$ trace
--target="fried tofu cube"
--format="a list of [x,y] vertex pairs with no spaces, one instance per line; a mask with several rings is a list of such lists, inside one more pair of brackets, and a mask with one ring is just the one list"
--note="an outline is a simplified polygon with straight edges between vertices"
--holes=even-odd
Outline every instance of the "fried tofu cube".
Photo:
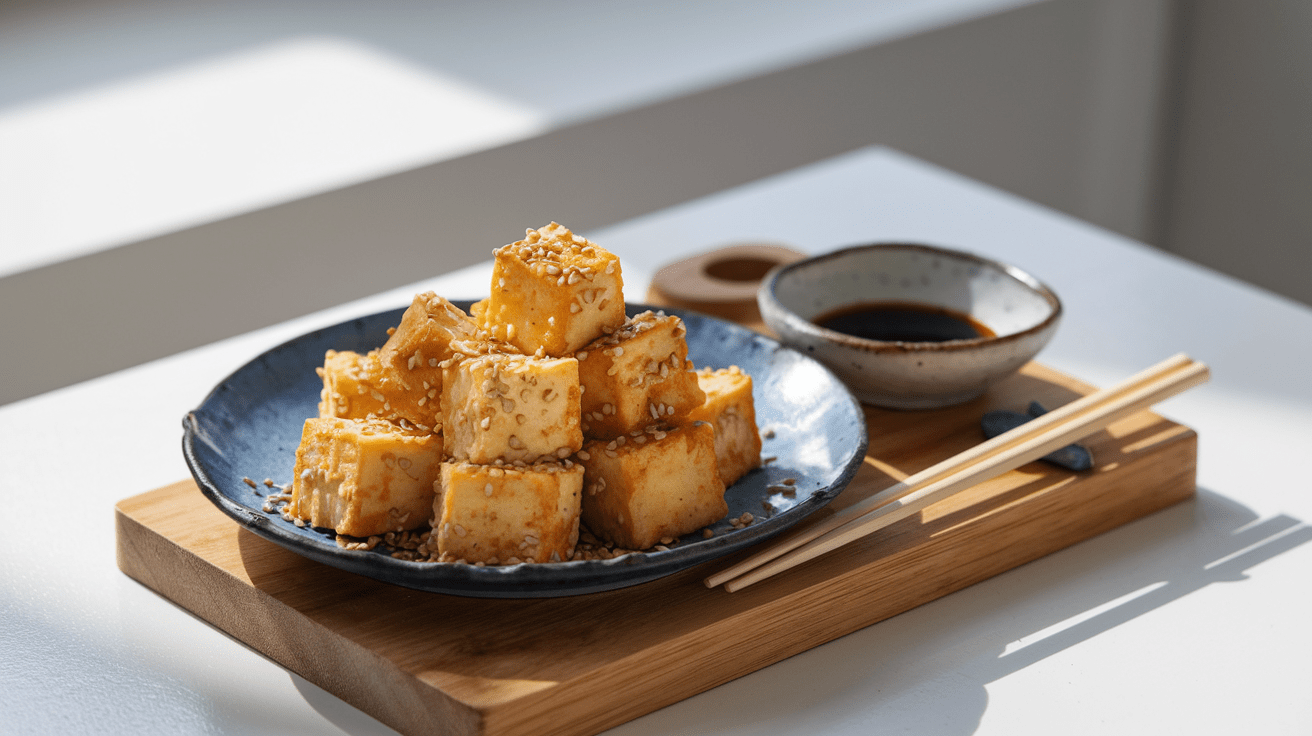
[[340,351],[328,350],[325,355],[324,366],[315,369],[324,383],[320,394],[319,417],[324,418],[334,417],[364,419],[370,416],[384,417],[387,412],[383,409],[386,399],[376,390],[381,378],[381,368],[374,350],[364,356],[352,351]]
[[426,431],[405,429],[384,420],[355,420],[339,418],[313,418],[306,420],[296,456],[295,473],[288,513],[317,527],[333,528],[339,534],[363,537],[419,527],[429,522],[434,496],[433,483],[438,477],[442,456],[440,437]]
[[626,434],[653,424],[676,424],[704,402],[705,396],[687,359],[686,328],[679,317],[658,315],[649,311],[638,315],[625,323],[620,329],[589,344],[574,356],[579,360],[580,380],[584,388],[581,405],[585,437],[607,439]]
[[558,562],[570,559],[578,539],[583,468],[579,465],[551,461],[518,467],[511,465],[479,465],[461,462],[446,462],[442,464],[433,507],[434,528],[441,560],[509,564],[521,562]]
[[495,353],[458,358],[446,363],[441,404],[446,454],[455,459],[484,465],[499,460],[532,462],[544,456],[566,457],[580,449],[583,441],[580,425],[578,363],[574,358],[539,358],[515,354]]
[[318,411],[321,418],[338,417],[352,419],[380,418],[395,422],[405,419],[423,429],[436,430],[440,427],[440,419],[437,415],[439,400],[436,391],[423,389],[422,385],[412,391],[386,378],[376,350],[363,355],[350,351],[338,351],[328,350],[325,356],[324,366],[315,369],[324,382]]
[[751,377],[736,366],[719,370],[704,368],[696,373],[697,380],[706,397],[705,402],[689,414],[690,419],[705,421],[712,425],[715,431],[715,451],[722,480],[729,486],[752,469],[760,465],[762,443],[755,417]]
[[478,329],[474,320],[449,301],[433,292],[427,292],[416,295],[397,326],[379,352],[378,357],[385,379],[395,383],[400,390],[419,397],[426,396],[430,399],[421,405],[416,401],[393,404],[398,413],[413,422],[431,424],[435,407],[430,404],[440,395],[442,376],[441,363],[451,357],[450,343],[456,340],[469,340],[477,335]]
[[719,520],[729,511],[724,498],[725,486],[720,478],[714,450],[714,429],[705,422],[694,422],[663,429],[654,427],[609,441],[593,440],[576,457],[585,468],[582,522],[596,535],[616,545],[631,549],[647,549],[665,538],[678,537]]
[[560,357],[574,352],[610,329],[618,328],[625,320],[620,263],[618,257],[555,222],[537,230],[530,229],[523,240],[495,249],[490,301],[482,311],[484,328],[495,338],[510,343],[526,354],[534,354],[540,349],[548,356]]
[[490,298],[485,298],[472,303],[470,307],[469,314],[476,324],[482,326],[486,320],[486,313]]

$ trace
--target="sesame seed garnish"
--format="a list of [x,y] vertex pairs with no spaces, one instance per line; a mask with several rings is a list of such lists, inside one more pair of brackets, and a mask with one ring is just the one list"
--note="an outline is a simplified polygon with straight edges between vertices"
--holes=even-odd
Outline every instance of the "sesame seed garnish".
[[248,477],[243,477],[242,480],[243,482],[252,488],[256,488],[257,484],[253,480]]

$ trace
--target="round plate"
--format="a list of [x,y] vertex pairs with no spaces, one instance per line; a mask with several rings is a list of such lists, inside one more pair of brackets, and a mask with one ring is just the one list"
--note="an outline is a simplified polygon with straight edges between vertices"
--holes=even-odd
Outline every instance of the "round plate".
[[[382,581],[421,590],[472,597],[531,598],[585,594],[642,584],[723,556],[782,532],[827,504],[853,478],[865,455],[867,439],[863,410],[844,386],[823,365],[770,339],[731,323],[690,312],[666,309],[686,321],[689,358],[696,366],[720,368],[737,365],[753,377],[756,418],[763,433],[763,456],[776,459],[752,471],[726,490],[729,514],[711,527],[715,535],[705,540],[699,530],[680,539],[670,550],[630,554],[614,559],[494,567],[402,561],[383,551],[345,550],[337,546],[332,530],[299,527],[262,508],[267,487],[250,488],[242,478],[290,483],[304,419],[316,416],[322,382],[315,372],[328,349],[367,352],[385,342],[388,328],[398,324],[403,310],[398,309],[348,321],[298,337],[255,358],[217,385],[200,406],[184,418],[183,452],[201,491],[219,508],[250,531],[288,549],[325,564]],[[750,511],[757,521],[735,531],[728,520]],[[788,495],[770,488],[795,478],[795,493]],[[630,316],[649,308],[641,305],[627,305]],[[456,302],[467,311],[469,302]]]

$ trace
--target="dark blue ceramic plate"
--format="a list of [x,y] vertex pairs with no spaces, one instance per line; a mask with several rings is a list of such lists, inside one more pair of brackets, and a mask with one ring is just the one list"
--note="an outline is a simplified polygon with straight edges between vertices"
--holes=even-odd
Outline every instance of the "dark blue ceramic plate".
[[[224,379],[184,421],[183,453],[198,485],[214,504],[253,533],[316,561],[386,582],[427,591],[473,597],[530,598],[586,594],[645,583],[728,554],[782,532],[825,505],[853,478],[866,452],[867,438],[863,412],[846,388],[821,364],[768,338],[728,322],[675,309],[688,326],[689,357],[698,367],[738,365],[753,377],[758,426],[774,435],[763,440],[763,455],[778,458],[745,476],[726,491],[729,516],[712,526],[716,535],[704,540],[700,531],[683,537],[671,550],[632,554],[612,560],[490,567],[400,561],[381,551],[348,551],[337,547],[332,530],[300,528],[262,509],[265,486],[254,491],[242,478],[289,483],[304,419],[316,415],[321,383],[315,372],[328,349],[365,352],[381,345],[403,312],[399,309],[349,321],[301,336],[263,354]],[[727,520],[750,511],[758,521],[735,531]],[[769,489],[787,478],[797,479],[793,498]],[[630,305],[630,315],[647,307]]]

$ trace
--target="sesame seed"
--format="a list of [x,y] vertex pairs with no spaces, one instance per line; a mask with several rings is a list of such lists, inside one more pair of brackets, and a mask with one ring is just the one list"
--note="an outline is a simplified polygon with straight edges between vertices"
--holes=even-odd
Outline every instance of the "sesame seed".
[[583,450],[581,450],[577,453],[577,457],[582,460],[587,461],[591,459],[591,457],[589,453]]
[[484,494],[489,497],[493,495],[494,487],[492,483],[487,483],[484,487]]
[[257,484],[254,481],[247,477],[243,477],[242,480],[243,482],[252,488],[256,488]]
[[490,428],[490,417],[485,417],[480,421],[480,425],[482,429],[487,430]]

